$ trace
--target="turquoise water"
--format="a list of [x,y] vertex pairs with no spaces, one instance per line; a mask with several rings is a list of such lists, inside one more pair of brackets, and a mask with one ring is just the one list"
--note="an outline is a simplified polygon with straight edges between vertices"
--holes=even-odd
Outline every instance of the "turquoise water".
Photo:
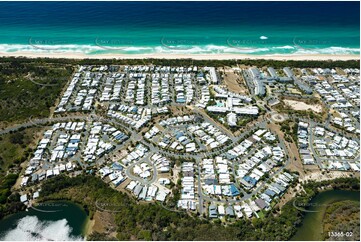
[[[322,192],[315,196],[309,203],[313,205],[308,208],[308,210],[316,211],[318,212],[307,212],[304,218],[302,226],[298,228],[297,233],[293,236],[292,240],[297,241],[317,241],[323,239],[322,233],[323,227],[322,221],[327,205],[337,202],[347,200],[356,201],[360,201],[360,192],[352,191],[334,190]],[[343,232],[348,232],[347,230]]]
[[57,201],[55,202],[47,202],[39,205],[34,209],[30,207],[28,211],[23,211],[9,216],[1,220],[0,221],[0,240],[32,241],[37,240],[55,240],[59,241],[66,240],[84,240],[84,232],[87,221],[87,215],[81,207],[73,203],[65,201]]
[[359,2],[225,2],[81,2],[38,2],[34,3],[16,2],[0,2],[0,52],[17,52],[21,51],[38,52],[78,52],[88,54],[121,53],[127,54],[156,53],[197,53],[212,54],[232,53],[260,55],[289,54],[360,54]]
[[225,105],[223,103],[219,102],[217,102],[216,106],[219,107],[223,107]]

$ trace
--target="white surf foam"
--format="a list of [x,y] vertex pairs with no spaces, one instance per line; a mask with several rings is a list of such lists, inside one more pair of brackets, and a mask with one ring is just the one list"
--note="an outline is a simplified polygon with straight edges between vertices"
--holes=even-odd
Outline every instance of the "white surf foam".
[[89,45],[73,45],[75,44],[67,45],[40,45],[20,44],[0,44],[0,52],[24,52],[45,53],[52,53],[56,52],[65,53],[69,52],[76,53],[89,53],[93,51],[97,51],[102,50],[102,48],[98,46],[94,45],[95,46]]
[[298,50],[294,53],[297,54],[329,54],[333,55],[340,54],[358,54],[360,53],[360,49],[356,48],[338,47],[326,47],[328,48],[312,49],[298,48]]
[[295,47],[293,46],[286,45],[286,46],[272,47],[274,49],[295,49]]
[[5,53],[23,52],[38,53],[72,53],[95,54],[104,52],[109,53],[118,53],[119,51],[125,54],[130,54],[135,53],[139,54],[144,53],[159,53],[192,54],[220,54],[224,53],[245,54],[255,54],[253,53],[262,54],[285,54],[280,51],[290,51],[290,54],[359,54],[361,50],[357,48],[337,47],[337,46],[322,48],[304,48],[297,46],[288,45],[271,47],[272,46],[260,46],[256,47],[248,46],[227,46],[210,44],[208,45],[193,45],[166,46],[162,45],[158,46],[126,46],[117,48],[113,46],[81,45],[70,44],[68,45],[44,45],[34,46],[27,44],[0,44],[0,52]]
[[209,44],[211,45],[197,46],[181,46],[168,48],[164,46],[159,46],[154,49],[156,53],[168,53],[189,54],[211,54],[232,53],[251,53],[267,51],[270,49],[268,48],[263,48],[241,47],[235,47],[227,46],[213,45]]

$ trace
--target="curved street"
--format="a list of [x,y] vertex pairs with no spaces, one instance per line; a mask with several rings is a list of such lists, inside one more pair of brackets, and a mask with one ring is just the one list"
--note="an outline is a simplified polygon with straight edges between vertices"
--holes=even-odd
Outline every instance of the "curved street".
[[[148,186],[154,183],[157,179],[158,174],[157,169],[153,162],[152,163],[149,159],[150,155],[147,155],[147,156],[134,163],[133,163],[126,168],[126,175],[133,180],[135,180],[139,182],[143,185],[148,185]],[[146,179],[144,179],[136,175],[133,175],[132,169],[133,169],[135,165],[138,165],[142,163],[145,163],[152,167],[152,176],[150,180]]]
[[[186,153],[179,153],[162,149],[143,138],[141,134],[128,126],[118,121],[93,114],[73,115],[61,117],[36,119],[30,119],[26,122],[6,128],[0,131],[0,135],[15,131],[24,128],[28,128],[36,126],[42,126],[57,122],[63,122],[79,120],[84,121],[98,121],[108,123],[114,126],[120,127],[129,134],[129,140],[141,143],[149,148],[151,152],[170,157],[188,159],[194,159],[198,168],[198,172],[200,175],[200,169],[198,161],[204,158],[222,154],[237,145],[239,141],[247,137],[250,133],[255,131],[259,128],[266,128],[267,121],[272,122],[269,118],[263,120],[257,123],[250,129],[237,136],[229,136],[233,142],[229,144],[212,151],[202,151],[195,153],[188,154]],[[150,154],[144,158],[134,163],[127,167],[125,172],[128,177],[141,183],[148,186],[154,183],[158,177],[157,167],[149,160]],[[230,204],[242,202],[251,198],[265,187],[266,182],[261,183],[250,193],[246,193],[238,184],[237,186],[243,194],[242,198],[238,199],[221,199],[209,197],[203,193],[201,183],[201,178],[199,174],[197,177],[197,191],[199,199],[199,210],[202,215],[203,211],[203,201],[228,203]],[[132,169],[136,164],[145,163],[152,167],[152,176],[150,180],[140,178],[132,173]],[[314,137],[312,130],[313,127],[323,125],[314,121],[300,118],[300,120],[310,123],[311,132],[310,133],[310,143],[312,144]],[[220,125],[201,112],[194,110],[206,120],[224,131],[224,127]],[[288,160],[275,172],[268,178],[271,179],[277,175],[287,167],[290,163],[290,159],[286,159]],[[290,148],[286,146],[283,140],[280,140],[280,146],[284,151],[286,156],[289,157]],[[325,159],[317,156],[312,145],[310,145],[312,151],[315,155],[318,164],[321,168],[321,161]],[[234,165],[233,163],[232,171],[235,176]],[[357,160],[359,156],[352,160]],[[349,137],[352,135],[347,135],[345,136]]]

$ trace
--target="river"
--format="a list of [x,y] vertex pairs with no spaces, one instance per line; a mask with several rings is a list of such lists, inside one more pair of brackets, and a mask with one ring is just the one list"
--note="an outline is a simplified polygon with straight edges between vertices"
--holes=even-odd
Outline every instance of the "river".
[[88,221],[88,216],[81,206],[68,201],[55,201],[53,202],[46,202],[40,204],[34,208],[29,208],[28,211],[24,211],[8,216],[0,221],[0,240],[23,240],[27,241],[32,240],[84,240],[86,226]]
[[317,194],[310,202],[311,206],[308,207],[307,210],[312,211],[318,211],[316,212],[306,212],[302,225],[298,229],[296,233],[291,240],[305,241],[309,241],[322,240],[323,218],[327,205],[340,201],[348,200],[355,201],[360,201],[360,193],[357,191],[330,190]]

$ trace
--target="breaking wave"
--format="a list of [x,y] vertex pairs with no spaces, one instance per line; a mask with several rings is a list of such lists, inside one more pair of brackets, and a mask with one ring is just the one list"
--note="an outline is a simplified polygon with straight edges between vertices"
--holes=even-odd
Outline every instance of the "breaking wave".
[[89,55],[118,53],[125,54],[141,54],[164,53],[187,54],[220,54],[224,53],[233,54],[310,54],[328,54],[332,55],[337,54],[360,54],[360,49],[358,48],[339,47],[335,46],[330,47],[310,48],[303,48],[299,46],[286,45],[284,46],[260,46],[256,47],[248,46],[238,46],[216,45],[212,44],[204,45],[186,45],[168,46],[164,45],[154,46],[124,46],[118,47],[110,46],[88,45],[78,45],[74,44],[62,45],[40,45],[38,46],[26,44],[0,44],[0,53],[19,53],[23,52],[28,53],[80,53]]
[[14,229],[5,232],[0,236],[0,240],[5,241],[78,241],[83,240],[83,238],[74,236],[71,235],[72,229],[69,225],[66,219],[62,219],[57,221],[41,221],[35,216],[27,216],[20,219]]
[[313,49],[299,49],[294,53],[297,54],[337,54],[360,54],[360,50],[359,48],[355,48],[337,47],[327,47],[329,48]]

